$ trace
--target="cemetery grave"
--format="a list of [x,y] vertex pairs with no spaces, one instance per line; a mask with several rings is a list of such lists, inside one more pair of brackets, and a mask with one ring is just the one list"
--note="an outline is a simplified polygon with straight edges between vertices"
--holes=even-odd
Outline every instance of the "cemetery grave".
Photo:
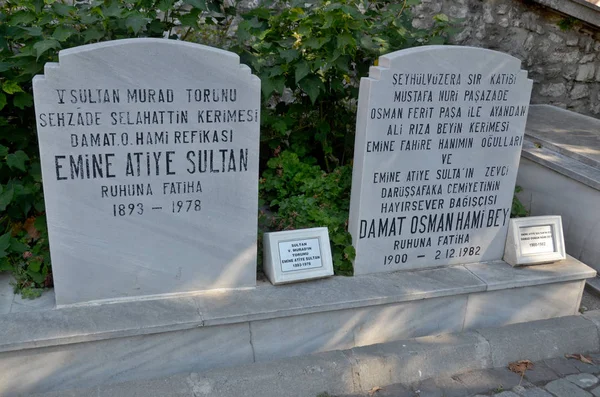
[[[74,388],[243,364],[411,338],[576,314],[586,278],[595,277],[595,271],[573,257],[555,263],[518,268],[502,261],[529,102],[531,84],[516,57],[478,48],[429,46],[383,55],[360,87],[357,132],[349,227],[356,250],[355,277],[337,277],[280,286],[256,281],[256,232],[260,83],[233,53],[198,45],[158,39],[137,39],[108,42],[61,51],[59,64],[49,64],[33,83],[56,288],[56,308],[2,315],[6,327],[0,327],[0,387],[7,395]],[[174,63],[179,70],[161,79]],[[309,261],[307,270],[318,267]]]

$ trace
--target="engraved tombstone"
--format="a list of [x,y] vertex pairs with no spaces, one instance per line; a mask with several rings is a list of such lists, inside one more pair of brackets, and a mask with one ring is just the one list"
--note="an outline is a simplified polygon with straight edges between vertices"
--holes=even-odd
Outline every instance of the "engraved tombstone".
[[506,54],[479,48],[452,46],[425,46],[396,52],[380,57],[379,66],[371,68],[369,77],[361,80],[357,120],[354,167],[349,226],[356,252],[355,274],[414,269],[502,259],[532,85],[518,59]]
[[36,76],[33,82],[36,114],[57,305],[63,305],[222,288],[255,287],[256,277],[258,153],[260,109],[260,80],[232,53],[200,45],[164,39],[128,39],[89,45],[61,51],[58,63],[47,64],[43,76]]

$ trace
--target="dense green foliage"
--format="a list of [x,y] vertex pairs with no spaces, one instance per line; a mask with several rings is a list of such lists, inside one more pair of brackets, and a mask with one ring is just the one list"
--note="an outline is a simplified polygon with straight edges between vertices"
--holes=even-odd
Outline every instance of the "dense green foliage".
[[346,228],[358,83],[380,54],[416,45],[444,42],[449,30],[448,18],[438,14],[435,26],[430,32],[412,28],[409,10],[419,0],[365,2],[349,0],[335,1],[318,0],[308,4],[301,1],[267,3],[244,13],[218,0],[112,0],[65,3],[53,0],[6,0],[0,5],[0,271],[9,270],[16,276],[17,288],[32,296],[38,288],[48,286],[52,283],[31,86],[32,76],[42,73],[45,62],[57,61],[59,50],[94,42],[134,37],[163,37],[193,41],[236,51],[262,80],[263,96],[263,117],[261,125],[261,196],[269,207],[268,228],[275,230],[320,226],[329,226],[336,271],[344,275],[352,272],[351,260],[354,254]]
[[58,50],[94,42],[140,36],[161,37],[166,35],[177,39],[176,31],[184,35],[192,33],[201,34],[199,14],[207,17],[203,26],[221,24],[234,9],[224,7],[218,3],[208,3],[202,0],[185,0],[181,6],[175,6],[175,0],[99,1],[70,4],[49,0],[8,0],[0,4],[0,160],[0,267],[0,271],[7,270],[14,274],[17,288],[29,296],[36,295],[36,288],[52,285],[51,270],[41,182],[41,173],[33,107],[31,83],[33,76],[42,73],[45,62],[57,61]]
[[285,7],[270,3],[246,13],[237,30],[238,43],[233,48],[261,79],[264,102],[262,112],[261,135],[261,152],[264,171],[260,186],[261,196],[273,213],[267,226],[271,230],[281,230],[320,226],[328,226],[336,274],[352,274],[352,261],[355,255],[347,228],[356,114],[359,81],[382,54],[416,45],[444,43],[450,30],[446,15],[436,15],[434,29],[427,31],[413,28],[410,7],[419,1],[396,1],[364,2],[348,0],[307,2],[294,0]]

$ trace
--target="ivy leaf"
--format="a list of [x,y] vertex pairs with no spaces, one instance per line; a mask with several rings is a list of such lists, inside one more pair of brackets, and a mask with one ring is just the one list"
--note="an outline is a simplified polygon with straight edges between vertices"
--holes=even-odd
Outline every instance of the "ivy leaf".
[[195,8],[205,11],[209,11],[208,10],[206,3],[206,0],[184,0],[184,3],[190,5]]
[[67,17],[70,16],[71,12],[72,12],[76,11],[76,7],[65,4],[60,2],[56,2],[52,4],[52,8],[55,13],[61,16]]
[[143,17],[141,14],[137,14],[130,16],[126,19],[125,23],[127,27],[132,29],[135,34],[138,34],[147,23],[148,19]]
[[0,272],[5,271],[11,271],[12,269],[12,267],[9,260],[6,257],[6,253],[2,253],[4,254],[3,256],[1,252],[0,255]]
[[36,37],[42,35],[42,30],[39,26],[36,26],[32,27],[21,27],[21,29],[25,30],[28,34],[28,35]]
[[12,169],[16,168],[22,171],[26,171],[25,161],[29,159],[28,155],[23,151],[19,150],[14,153],[8,154],[6,157],[6,162],[8,166]]
[[35,15],[33,12],[25,11],[18,11],[20,12],[15,13],[10,19],[8,24],[11,26],[15,26],[24,25],[28,24],[32,22],[36,19]]
[[174,4],[174,0],[161,0],[157,5],[157,7],[160,11],[165,12],[169,10],[173,5]]
[[36,61],[42,55],[46,52],[51,49],[60,49],[61,47],[60,43],[55,39],[45,39],[47,40],[40,41],[34,44],[33,48],[35,49],[36,53]]
[[[27,273],[33,280],[35,283],[40,284],[45,280],[45,276],[39,273],[41,267],[41,263],[40,261],[31,261],[28,271],[27,269]],[[33,262],[37,262],[36,265],[36,271],[33,270],[31,266],[31,262],[32,264]],[[39,267],[37,264],[38,263],[39,263]]]
[[341,34],[336,37],[337,41],[337,48],[342,49],[347,46],[354,47],[356,43],[355,39],[348,33],[344,33],[342,34]]
[[91,41],[98,40],[104,37],[104,33],[98,29],[94,27],[90,28],[85,31],[83,36],[84,38],[84,42],[87,43]]
[[21,254],[29,250],[29,246],[14,238],[13,237],[10,241],[10,250]]
[[449,19],[447,15],[441,13],[434,16],[433,19],[438,22],[449,22]]
[[52,37],[59,41],[59,42],[63,42],[69,38],[71,36],[77,32],[72,28],[63,25],[59,25],[54,31],[52,35]]
[[445,43],[446,41],[444,37],[440,36],[434,36],[430,38],[429,37],[428,44],[431,45],[440,45]]
[[311,75],[301,80],[299,84],[300,88],[308,95],[312,103],[314,104],[319,95],[321,91],[325,89],[325,88],[322,82],[317,76]]
[[7,188],[1,190],[0,197],[0,211],[5,211],[7,206],[12,202],[14,195],[14,189],[11,185],[11,187]]
[[5,253],[5,252],[8,248],[10,245],[11,234],[12,233],[8,232],[1,236],[0,237],[0,253]]
[[19,92],[14,96],[13,101],[14,106],[22,110],[23,110],[27,107],[28,107],[32,106],[33,102],[33,97],[28,93],[23,92]]
[[289,63],[298,58],[299,54],[298,50],[293,49],[289,49],[287,50],[280,50],[279,52],[281,57]]
[[295,75],[295,80],[297,84],[306,76],[310,73],[310,66],[304,59],[296,64]]
[[282,76],[278,76],[274,78],[270,78],[266,76],[261,77],[262,87],[262,91],[264,96],[268,98],[271,94],[275,91],[281,94],[285,86],[285,78]]
[[28,271],[29,271],[37,273],[40,271],[41,265],[42,264],[41,261],[37,260],[33,260],[29,262]]
[[[8,148],[6,146],[2,145],[0,145],[0,158],[4,158],[8,153]],[[1,188],[0,186],[0,190],[1,192]]]
[[117,18],[121,17],[122,11],[117,1],[113,1],[108,7],[103,7],[102,10],[104,16],[109,17],[113,17]]
[[8,70],[13,66],[10,63],[6,62],[0,62],[0,72],[3,72]]
[[18,92],[22,92],[21,88],[16,81],[7,81],[3,83],[2,87],[3,91],[7,93],[12,95]]
[[179,17],[180,22],[182,26],[198,28],[198,19],[200,11],[201,10],[195,9],[193,9],[188,13]]
[[7,103],[6,95],[2,92],[0,92],[0,110],[2,110],[5,106]]

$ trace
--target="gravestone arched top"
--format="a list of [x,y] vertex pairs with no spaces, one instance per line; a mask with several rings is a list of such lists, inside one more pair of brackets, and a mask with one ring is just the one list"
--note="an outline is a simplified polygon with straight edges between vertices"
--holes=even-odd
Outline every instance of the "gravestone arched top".
[[[444,72],[454,69],[459,72],[471,63],[477,62],[480,66],[488,65],[490,71],[492,74],[494,69],[499,70],[509,70],[512,72],[521,68],[521,60],[511,55],[497,51],[483,48],[464,46],[436,45],[431,45],[400,50],[380,56],[378,62],[378,66],[371,66],[368,78],[378,80],[381,78],[381,73],[390,69],[401,69],[407,66],[407,61],[411,66],[418,62],[424,65],[431,64],[438,64],[442,58],[444,65],[449,69]],[[528,75],[526,69],[519,72],[525,77]]]
[[169,74],[186,74],[191,73],[195,79],[202,81],[218,80],[223,73],[231,74],[233,78],[246,79],[260,87],[260,79],[256,76],[251,74],[251,70],[247,65],[241,64],[239,56],[235,53],[204,45],[177,40],[154,38],[139,38],[109,41],[85,45],[59,51],[59,63],[53,62],[45,64],[43,76],[39,75],[34,77],[34,81],[54,78],[55,76],[71,74],[70,78],[76,77],[72,73],[82,76],[110,72],[120,73],[123,80],[134,79],[141,73],[151,73],[161,71],[162,76],[154,75],[157,81],[169,79]]

